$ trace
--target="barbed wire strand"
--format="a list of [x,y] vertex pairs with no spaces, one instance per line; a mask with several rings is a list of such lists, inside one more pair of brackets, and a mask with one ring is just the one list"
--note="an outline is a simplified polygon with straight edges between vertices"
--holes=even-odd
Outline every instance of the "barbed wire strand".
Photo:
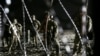
[[74,26],[77,33],[80,39],[82,46],[83,44],[82,39],[80,38],[82,38],[77,27],[74,22],[67,10],[65,8],[60,0],[58,0],[61,6],[67,15],[71,21],[73,25]]
[[10,24],[17,38],[18,39],[21,50],[24,52],[23,48],[22,47],[21,42],[19,38],[19,37],[15,31],[15,29],[17,28],[13,27],[13,25],[9,18],[5,12],[2,6],[0,4],[0,7],[2,10],[6,18]]
[[25,25],[26,27],[25,22],[25,10],[23,5],[22,5],[23,17],[23,32],[24,44],[24,56],[27,56],[26,49],[26,33],[25,28],[26,30]]
[[43,44],[39,34],[34,27],[33,22],[30,15],[26,6],[24,0],[22,0],[23,5],[28,16],[30,21],[32,24],[33,29],[35,30],[36,34],[37,35],[39,40],[43,47],[46,53],[48,54],[48,50],[49,49],[45,48],[44,44]]

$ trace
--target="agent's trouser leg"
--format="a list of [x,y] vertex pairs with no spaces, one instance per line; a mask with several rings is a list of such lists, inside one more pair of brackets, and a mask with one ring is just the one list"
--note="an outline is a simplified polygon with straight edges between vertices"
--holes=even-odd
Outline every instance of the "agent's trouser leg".
[[60,51],[60,46],[58,42],[58,40],[54,39],[52,39],[53,44],[54,43],[56,50],[56,56],[59,56],[60,54],[59,55]]
[[37,44],[38,40],[37,37],[34,37],[35,41],[36,42],[34,42],[36,47],[38,47],[38,42]]

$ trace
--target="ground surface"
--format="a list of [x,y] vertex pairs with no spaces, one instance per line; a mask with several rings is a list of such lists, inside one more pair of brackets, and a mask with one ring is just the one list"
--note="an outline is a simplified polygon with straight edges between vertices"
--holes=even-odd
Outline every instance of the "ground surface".
[[[57,40],[59,44],[60,48],[60,56],[74,56],[72,55],[74,46],[75,33],[73,31],[69,30],[66,31],[61,34],[58,34]],[[42,46],[38,40],[38,45],[36,48],[35,44],[30,42],[31,43],[26,43],[26,50],[27,56],[46,56],[46,54]],[[11,52],[12,53],[8,54],[8,48],[5,48],[1,47],[0,50],[0,56],[25,56],[22,50],[18,47],[13,49],[13,47]],[[56,56],[56,54],[55,50],[56,52],[55,48],[51,48],[53,49],[50,51],[52,54],[51,56]],[[76,56],[82,56],[80,54]],[[41,36],[41,38],[42,38],[42,37]]]

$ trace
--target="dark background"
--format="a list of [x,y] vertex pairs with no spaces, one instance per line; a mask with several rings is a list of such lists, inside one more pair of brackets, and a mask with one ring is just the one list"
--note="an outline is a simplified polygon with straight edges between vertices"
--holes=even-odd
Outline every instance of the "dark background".
[[[44,18],[43,17],[45,11],[48,10],[49,6],[47,6],[45,1],[50,1],[48,0],[25,0],[25,2],[31,16],[34,14],[36,15],[36,18],[42,22]],[[58,0],[54,0],[53,4],[52,9],[54,9],[56,15],[55,16],[60,20],[61,24],[64,29],[69,29],[73,27],[70,20],[69,20],[68,16],[67,16],[62,8],[59,3]],[[21,0],[10,0],[12,1],[11,5],[7,6],[9,8],[10,12],[8,14],[10,19],[13,20],[15,18],[17,18],[20,23],[22,23],[23,20],[22,15],[22,5]],[[77,14],[79,14],[81,10],[82,5],[82,1],[80,0],[61,0],[63,4],[73,19],[76,15],[77,17]],[[89,0],[88,11],[88,15],[90,15],[93,19],[94,22],[93,8],[94,4],[93,5],[93,0]],[[6,5],[5,0],[0,0],[0,4],[2,4],[5,8]],[[26,19],[26,21],[30,21],[27,19]],[[25,16],[27,17],[27,15]]]
[[[25,0],[25,2],[29,11],[30,15],[33,16],[31,15],[35,14],[37,19],[40,20],[41,23],[44,19],[43,16],[45,11],[48,10],[49,7],[46,5],[45,0]],[[64,29],[71,29],[73,27],[70,21],[65,13],[61,7],[58,1],[59,0],[54,0],[53,5],[53,7],[52,7],[54,10],[56,14],[56,16],[60,21],[63,28]],[[20,23],[23,24],[22,9],[22,5],[21,0],[12,0],[12,2],[10,6],[7,7],[10,9],[10,13],[9,11],[8,15],[11,20],[11,21],[15,18],[17,18]],[[65,6],[69,13],[72,17],[73,19],[79,12],[80,14],[80,10],[82,5],[82,1],[80,0],[61,0],[64,6]],[[88,13],[88,15],[90,15],[93,21],[93,27],[95,34],[96,37],[94,38],[97,39],[97,33],[96,35],[96,33],[100,31],[97,30],[99,22],[98,24],[97,20],[98,22],[97,16],[97,12],[99,11],[95,11],[98,9],[96,9],[98,6],[98,1],[96,0],[89,0]],[[5,1],[6,0],[0,0],[0,4],[4,7],[6,6]],[[27,15],[26,16],[26,22],[28,22],[27,26],[28,25],[30,24],[29,18],[28,20]],[[97,41],[96,39],[96,44],[97,42]],[[96,54],[98,53],[96,52],[95,52]]]

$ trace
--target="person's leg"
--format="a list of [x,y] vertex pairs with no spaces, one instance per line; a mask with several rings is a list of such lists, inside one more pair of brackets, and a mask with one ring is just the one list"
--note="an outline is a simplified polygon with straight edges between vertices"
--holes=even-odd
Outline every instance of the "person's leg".
[[59,43],[57,39],[52,39],[55,45],[56,51],[56,56],[60,56],[60,47]]

